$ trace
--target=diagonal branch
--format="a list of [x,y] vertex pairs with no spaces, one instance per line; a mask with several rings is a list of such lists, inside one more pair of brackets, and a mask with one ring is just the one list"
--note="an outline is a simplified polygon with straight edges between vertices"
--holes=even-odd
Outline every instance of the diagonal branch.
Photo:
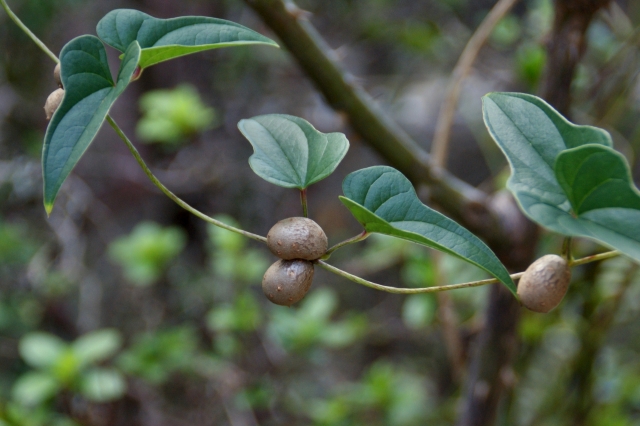
[[272,29],[333,108],[346,114],[353,128],[390,164],[402,172],[415,184],[425,184],[429,186],[431,200],[441,206],[445,212],[491,243],[498,245],[504,244],[509,238],[501,232],[501,225],[489,211],[486,194],[463,182],[441,168],[434,166],[428,153],[421,148],[392,120],[377,106],[375,101],[356,83],[354,77],[343,70],[334,53],[306,17],[307,13],[298,8],[289,0],[245,0],[260,16],[267,25]]

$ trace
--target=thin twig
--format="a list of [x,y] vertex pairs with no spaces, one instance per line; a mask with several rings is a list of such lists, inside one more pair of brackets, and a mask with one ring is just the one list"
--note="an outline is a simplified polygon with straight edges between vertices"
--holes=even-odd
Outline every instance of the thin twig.
[[442,168],[446,168],[447,155],[451,129],[462,87],[462,82],[468,74],[479,52],[499,22],[518,0],[499,0],[494,6],[474,33],[463,50],[453,71],[439,115],[432,145],[431,153],[434,164]]
[[327,250],[323,256],[321,260],[328,260],[331,254],[335,251],[347,245],[362,241],[366,239],[370,234],[366,230],[361,233],[353,237],[336,244]]
[[590,263],[596,261],[603,260],[615,257],[621,254],[619,251],[610,251],[599,254],[588,256],[578,259],[569,261],[569,265],[572,267]]
[[266,238],[262,236],[239,229],[212,218],[200,212],[175,195],[160,182],[151,171],[146,164],[133,144],[111,117],[107,115],[106,120],[125,143],[134,157],[147,176],[152,182],[157,187],[168,197],[181,207],[203,220],[221,228],[237,233],[257,241],[266,242]]
[[25,25],[13,12],[9,7],[5,0],[0,0],[0,3],[12,21],[26,34],[30,37],[33,42],[51,58],[54,62],[59,63],[59,60],[55,54]]
[[[420,288],[401,288],[386,286],[369,281],[354,275],[328,264],[321,259],[316,262],[322,267],[336,274],[344,277],[352,281],[365,286],[390,293],[399,294],[409,294],[432,293],[457,289],[482,286],[501,282],[498,279],[494,278],[457,284],[453,284]],[[570,266],[577,266],[592,262],[608,259],[620,255],[619,251],[612,251],[581,258],[570,262]],[[524,272],[509,275],[514,280],[519,280],[524,274]]]
[[[440,292],[436,295],[438,302],[438,317],[440,321],[445,344],[452,372],[452,377],[456,384],[461,384],[465,373],[465,364],[462,339],[458,327],[458,318],[456,310],[450,295],[446,292]],[[436,251],[432,259],[434,267],[434,280],[436,285],[440,285],[444,282],[443,259],[444,253]]]
[[565,237],[563,241],[562,251],[561,255],[569,262],[573,261],[572,260],[572,253],[571,249],[572,245],[572,237]]

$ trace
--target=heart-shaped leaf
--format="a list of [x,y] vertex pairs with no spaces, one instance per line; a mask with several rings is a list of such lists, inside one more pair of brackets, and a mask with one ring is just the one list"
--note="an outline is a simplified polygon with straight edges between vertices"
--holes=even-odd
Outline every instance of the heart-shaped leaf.
[[343,133],[331,133],[325,134],[318,131],[306,120],[294,116],[279,114],[270,114],[242,120],[238,123],[239,129],[252,145],[255,153],[249,158],[249,163],[253,171],[258,175],[269,182],[283,187],[303,189],[323,179],[331,174],[342,160],[349,148],[349,142]]
[[530,95],[511,93],[490,93],[483,98],[484,120],[491,135],[502,150],[510,163],[512,174],[507,185],[525,214],[539,224],[555,232],[569,236],[579,236],[594,239],[619,250],[635,259],[640,261],[640,203],[636,189],[632,186],[630,172],[625,159],[611,148],[612,143],[609,134],[604,130],[588,126],[578,126],[569,122],[550,106],[540,99]]
[[515,294],[516,288],[508,272],[488,246],[470,232],[449,218],[421,203],[410,181],[397,170],[386,166],[376,166],[357,171],[348,175],[343,182],[344,197],[339,198],[368,232],[375,232],[401,238],[451,254],[469,262],[488,272],[504,284]]
[[137,10],[125,9],[118,9],[110,12],[101,19],[97,26],[97,34],[105,43],[122,52],[134,41],[138,42],[142,50],[139,66],[145,68],[158,63],[178,57],[201,51],[239,45],[264,44],[279,47],[274,41],[254,31],[239,24],[221,19],[206,17],[190,16],[167,19],[158,19]]
[[86,35],[75,38],[65,45],[60,54],[62,82],[65,90],[63,101],[53,116],[46,131],[43,152],[44,203],[47,213],[51,212],[55,198],[62,184],[95,137],[114,102],[127,86],[137,66],[140,55],[140,46],[134,41],[126,51],[118,75],[117,82],[113,81],[108,65],[105,48],[101,41],[95,36]]
[[599,145],[585,145],[580,147],[564,151],[557,158],[555,169],[558,180],[565,191],[571,204],[573,215],[568,219],[564,213],[557,217],[559,225],[568,230],[569,235],[581,236],[595,239],[621,251],[640,262],[640,191],[633,185],[629,167],[625,158],[619,153],[610,148]]

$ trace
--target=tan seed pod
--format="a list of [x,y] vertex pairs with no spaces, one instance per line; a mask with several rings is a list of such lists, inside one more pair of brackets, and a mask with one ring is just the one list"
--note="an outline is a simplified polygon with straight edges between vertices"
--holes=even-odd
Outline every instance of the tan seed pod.
[[63,86],[61,80],[60,67],[60,63],[59,63],[55,66],[54,71],[54,73],[53,73],[55,81],[59,88],[63,88]]
[[517,293],[523,305],[534,312],[547,313],[559,305],[566,293],[571,279],[571,270],[566,260],[562,257],[555,255],[545,255],[534,262],[528,267],[519,282],[517,289]]
[[303,298],[309,290],[312,283],[314,272],[314,267],[313,263],[303,260],[279,260],[270,266],[264,275],[262,282],[262,289],[267,298],[273,303],[284,306],[289,306],[297,302]]
[[65,93],[63,89],[57,89],[50,94],[46,101],[44,108],[46,115],[47,120],[50,120],[53,115],[58,108],[63,98]]
[[321,257],[326,252],[328,245],[328,241],[326,235],[322,229],[317,223],[310,219],[302,217],[292,217],[277,222],[270,230],[267,236],[267,245],[272,253],[282,259],[287,260],[298,259],[311,260],[315,260]]

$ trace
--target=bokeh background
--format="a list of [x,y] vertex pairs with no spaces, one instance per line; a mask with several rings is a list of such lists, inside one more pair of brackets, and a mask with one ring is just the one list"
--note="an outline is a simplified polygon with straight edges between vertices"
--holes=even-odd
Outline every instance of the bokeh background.
[[[488,288],[462,289],[440,297],[429,295],[400,296],[377,292],[317,269],[312,290],[302,302],[289,309],[269,304],[259,288],[263,272],[276,259],[262,245],[210,226],[187,213],[155,189],[113,131],[106,125],[62,188],[52,215],[47,218],[42,203],[41,148],[47,124],[42,106],[55,87],[52,62],[0,10],[0,426],[9,425],[378,425],[382,426],[451,425],[458,419],[471,345],[483,326]],[[353,170],[387,162],[350,128],[345,116],[332,110],[285,49],[255,46],[224,49],[193,55],[148,68],[117,102],[111,112],[165,186],[199,210],[263,236],[277,220],[301,214],[298,192],[270,185],[252,173],[247,161],[253,150],[236,128],[239,120],[268,112],[302,116],[322,132],[345,132],[352,146],[336,173],[309,189],[310,216],[324,228],[332,245],[362,230],[339,201],[342,178]],[[547,315],[523,312],[518,327],[520,340],[516,364],[501,373],[505,388],[496,423],[506,425],[640,425],[640,283],[635,268],[623,258],[577,268],[569,295],[558,309]],[[451,72],[466,42],[495,2],[482,0],[299,0],[297,5],[310,13],[309,18],[345,66],[391,118],[428,150]],[[555,13],[551,0],[522,0],[499,22],[465,80],[452,131],[449,170],[464,181],[490,192],[501,190],[508,175],[506,161],[482,125],[480,96],[496,89],[536,93],[548,61],[545,49]],[[596,15],[587,32],[587,50],[572,82],[573,120],[606,128],[639,177],[640,129],[640,3],[629,1],[614,2]],[[113,8],[135,8],[158,18],[203,14],[235,21],[278,40],[246,3],[239,0],[127,1],[67,0],[11,0],[10,4],[21,19],[56,53],[73,37],[95,33],[96,22]],[[336,252],[331,261],[344,269],[385,285],[417,287],[485,278],[477,268],[409,243],[374,237]],[[560,252],[561,238],[542,233],[537,253]],[[576,251],[587,255],[603,248],[579,240]],[[118,53],[108,50],[115,73]]]

